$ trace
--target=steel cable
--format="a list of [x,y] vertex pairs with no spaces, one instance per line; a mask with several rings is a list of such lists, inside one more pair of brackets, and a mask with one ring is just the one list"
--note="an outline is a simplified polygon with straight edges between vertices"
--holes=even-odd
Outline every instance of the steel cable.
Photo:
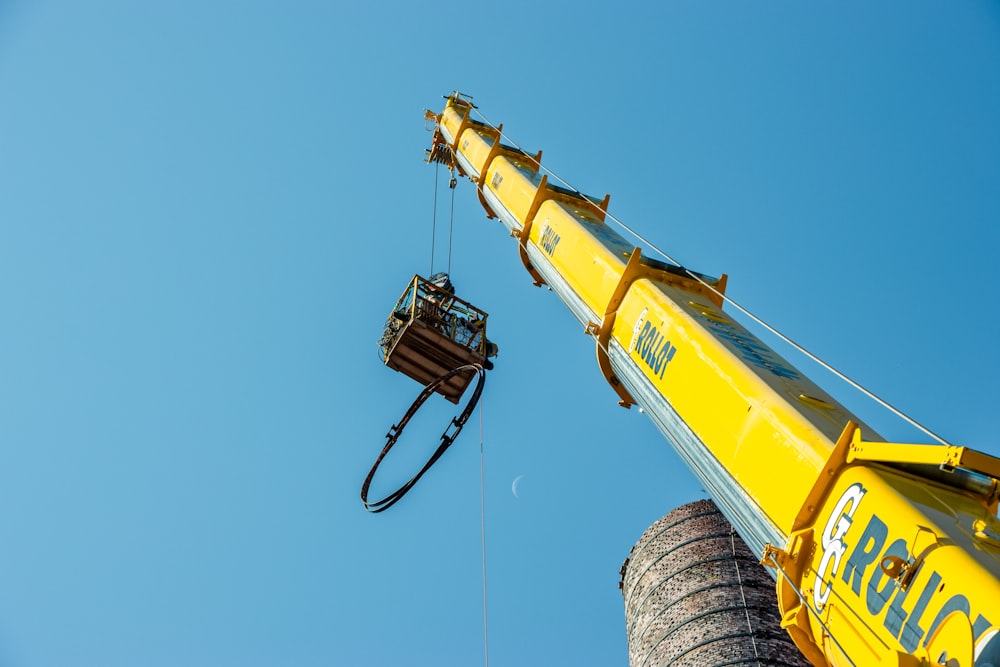
[[[951,443],[911,417],[853,379],[837,369],[790,338],[706,281],[696,273],[688,269],[681,263],[655,245],[609,212],[605,215],[634,238],[664,259],[686,272],[690,277],[704,286],[751,320],[785,343],[882,407],[942,445],[951,446]],[[477,107],[473,107],[483,122],[494,130],[513,147],[522,152],[531,160],[530,155],[486,117]],[[589,200],[587,196],[546,166],[536,161],[537,166],[574,193]]]
[[481,538],[483,593],[483,625],[485,666],[488,667],[489,661],[488,624],[487,617],[487,563],[486,540],[486,515],[485,482],[484,447],[483,426],[483,407],[480,403],[480,471],[481,493]]

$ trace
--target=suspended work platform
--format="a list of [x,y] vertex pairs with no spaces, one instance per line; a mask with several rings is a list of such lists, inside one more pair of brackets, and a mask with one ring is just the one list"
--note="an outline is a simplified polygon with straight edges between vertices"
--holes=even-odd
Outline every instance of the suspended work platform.
[[[432,277],[434,281],[417,276],[412,279],[388,318],[380,342],[380,352],[385,364],[424,385],[431,383],[452,371],[466,365],[477,364],[486,369],[493,368],[488,358],[496,355],[496,347],[486,339],[487,313],[454,295],[446,275],[439,274]],[[467,387],[477,375],[471,368],[468,372],[457,373],[435,390],[453,403],[457,403]]]

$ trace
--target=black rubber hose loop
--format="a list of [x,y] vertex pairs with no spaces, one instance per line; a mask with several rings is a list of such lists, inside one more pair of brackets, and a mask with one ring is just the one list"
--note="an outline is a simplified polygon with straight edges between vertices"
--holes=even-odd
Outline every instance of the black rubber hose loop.
[[[365,509],[372,513],[379,513],[389,508],[404,496],[451,445],[472,413],[480,398],[485,383],[485,370],[480,364],[468,364],[460,367],[443,375],[426,386],[417,397],[398,424],[394,424],[386,435],[387,442],[364,481],[361,490],[361,496]],[[408,481],[398,489],[380,500],[369,502],[368,495],[370,484],[381,462],[396,443],[410,419],[437,388],[455,375],[471,370],[478,374],[477,383],[469,400],[460,415],[452,419],[442,435],[440,444],[422,468]],[[455,431],[449,435],[448,431],[454,425]]]

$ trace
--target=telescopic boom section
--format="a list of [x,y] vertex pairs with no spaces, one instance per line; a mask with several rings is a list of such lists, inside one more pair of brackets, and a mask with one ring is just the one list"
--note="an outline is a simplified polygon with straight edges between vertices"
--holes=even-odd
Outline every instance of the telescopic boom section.
[[608,197],[598,199],[552,185],[542,171],[539,157],[502,143],[502,130],[472,119],[472,103],[455,93],[438,116],[432,155],[449,156],[459,171],[474,181],[488,217],[499,219],[517,241],[519,257],[537,284],[547,283],[597,343],[598,364],[623,405],[640,405],[776,579],[782,622],[804,655],[817,665],[835,665],[1000,664],[1000,523],[996,518],[1000,461],[984,454],[956,448],[887,443],[838,402],[732,318],[722,308],[726,276],[716,279],[649,259],[605,223]]

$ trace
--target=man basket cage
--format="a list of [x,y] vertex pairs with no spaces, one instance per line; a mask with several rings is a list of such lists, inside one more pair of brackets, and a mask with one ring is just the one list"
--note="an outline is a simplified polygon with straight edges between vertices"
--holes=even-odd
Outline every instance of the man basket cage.
[[[487,313],[454,295],[452,286],[447,274],[440,273],[426,279],[415,275],[393,309],[386,323],[379,344],[380,353],[385,364],[422,384],[427,385],[463,366],[477,365],[490,370],[493,366],[488,358],[496,355],[497,347],[486,338]],[[473,368],[453,375],[437,387],[436,391],[453,403],[457,403],[476,374]]]

